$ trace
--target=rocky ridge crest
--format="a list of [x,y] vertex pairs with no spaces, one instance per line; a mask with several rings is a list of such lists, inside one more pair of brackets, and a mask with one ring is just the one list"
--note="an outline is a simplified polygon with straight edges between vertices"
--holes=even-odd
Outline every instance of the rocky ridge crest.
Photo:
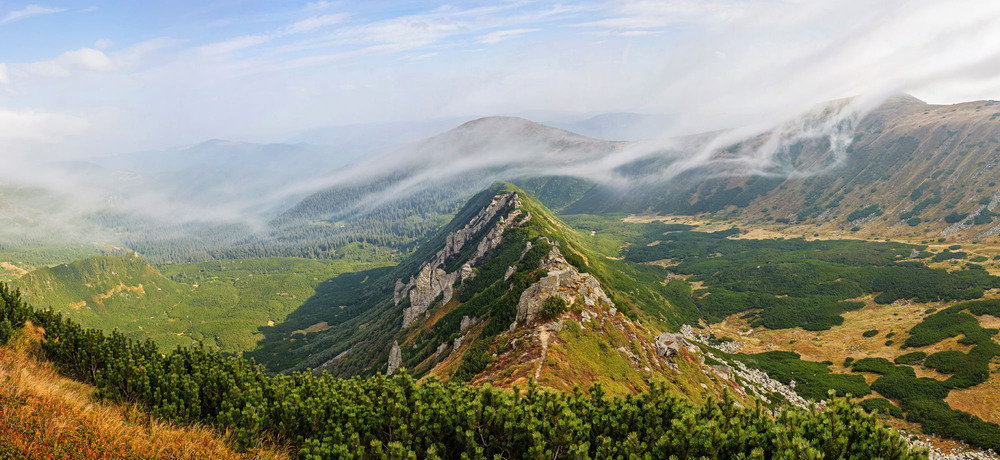
[[594,307],[600,303],[610,306],[613,315],[616,307],[602,288],[600,282],[593,276],[587,273],[582,273],[564,258],[557,245],[554,245],[548,254],[540,261],[539,268],[547,271],[546,276],[530,286],[521,295],[517,308],[517,321],[530,323],[542,308],[546,300],[551,297],[557,296],[563,299],[569,308],[576,302],[581,300],[586,307]]
[[[407,296],[411,305],[403,310],[403,328],[407,327],[428,310],[430,306],[438,296],[442,296],[442,304],[448,303],[452,297],[454,284],[460,280],[465,280],[474,276],[473,268],[483,256],[500,245],[504,231],[516,222],[522,223],[530,219],[530,213],[518,221],[522,213],[522,204],[517,194],[513,192],[496,195],[489,205],[482,210],[462,228],[447,235],[445,245],[431,260],[422,264],[418,273],[405,284],[397,278],[394,294],[394,301],[397,306]],[[472,237],[484,229],[494,218],[497,214],[506,212],[481,240],[467,262],[456,271],[448,274],[445,269],[446,260],[461,253]]]

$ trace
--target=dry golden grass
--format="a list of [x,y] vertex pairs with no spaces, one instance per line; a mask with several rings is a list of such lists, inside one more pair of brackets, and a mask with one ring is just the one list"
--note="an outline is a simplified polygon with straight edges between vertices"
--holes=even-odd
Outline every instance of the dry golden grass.
[[248,453],[237,453],[227,446],[225,437],[206,427],[180,427],[154,420],[134,406],[112,405],[95,400],[93,387],[63,377],[57,373],[51,364],[37,359],[39,331],[30,325],[7,346],[0,347],[0,458],[62,458],[85,459],[113,458],[140,459],[287,459],[288,454],[265,443]]
[[[970,388],[958,391],[952,391],[945,400],[952,408],[970,413],[979,417],[988,422],[1000,423],[1000,377],[994,372],[988,381]],[[995,364],[992,371],[996,372],[997,367]]]
[[[707,329],[716,335],[731,337],[744,344],[743,352],[756,353],[772,350],[797,351],[806,361],[834,361],[834,371],[843,371],[842,364],[845,358],[881,357],[891,360],[904,353],[898,347],[907,337],[907,331],[922,320],[927,315],[923,312],[932,305],[927,304],[907,303],[888,305],[876,305],[869,296],[863,299],[867,305],[860,310],[844,313],[845,323],[825,331],[806,331],[800,328],[775,330],[762,328],[750,329],[747,320],[740,319],[741,314],[732,315],[721,323],[709,325]],[[897,345],[885,347],[886,335],[891,332],[896,334],[890,339]],[[874,329],[880,332],[874,337],[863,337],[863,332]]]

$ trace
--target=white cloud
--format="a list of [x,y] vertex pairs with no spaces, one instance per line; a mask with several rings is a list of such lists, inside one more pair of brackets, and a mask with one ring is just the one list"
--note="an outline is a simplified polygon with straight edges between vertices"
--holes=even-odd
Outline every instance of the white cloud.
[[345,21],[350,16],[343,13],[341,13],[318,16],[314,16],[297,22],[285,28],[287,33],[301,33],[313,31],[320,28],[341,23]]
[[16,65],[16,71],[33,76],[50,77],[67,77],[78,71],[109,71],[115,67],[112,60],[100,50],[88,47],[64,53],[52,60]]
[[6,64],[2,63],[0,63],[0,84],[9,84],[9,78],[7,70]]
[[437,56],[441,53],[437,52],[429,52],[431,53],[416,54],[410,55],[406,57],[406,59],[411,60],[419,60],[426,59]]
[[316,10],[329,8],[334,5],[334,2],[328,1],[319,1],[315,2],[311,2],[306,4],[306,9],[312,9]]
[[485,34],[477,38],[477,43],[488,44],[495,44],[505,40],[519,37],[529,33],[538,31],[540,29],[532,29],[529,28],[525,29],[513,29],[496,31]]
[[10,12],[8,15],[0,19],[0,24],[6,24],[33,17],[56,13],[67,11],[63,8],[52,8],[35,5],[29,5],[22,9]]
[[201,53],[208,55],[219,55],[226,54],[252,47],[269,41],[271,37],[267,35],[247,35],[224,41],[201,46],[198,48]]
[[114,46],[114,42],[112,40],[108,39],[100,39],[95,43],[95,47],[99,49],[106,49],[111,47]]

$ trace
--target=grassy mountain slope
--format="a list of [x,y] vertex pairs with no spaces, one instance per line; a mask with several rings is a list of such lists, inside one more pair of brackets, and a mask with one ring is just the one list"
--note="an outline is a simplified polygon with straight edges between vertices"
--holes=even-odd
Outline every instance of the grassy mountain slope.
[[153,338],[164,350],[201,341],[223,351],[236,353],[253,348],[261,337],[258,328],[284,320],[287,315],[315,295],[325,281],[344,272],[373,266],[349,263],[342,260],[326,262],[291,258],[254,259],[166,265],[159,271],[134,254],[112,257],[96,257],[32,271],[13,282],[33,304],[51,307],[86,326],[108,330],[116,328],[135,339]]
[[25,331],[18,333],[10,343],[0,347],[0,457],[24,459],[62,458],[86,459],[109,458],[132,459],[149,458],[198,459],[270,459],[289,458],[286,454],[271,446],[264,445],[239,454],[229,447],[226,439],[213,430],[196,426],[181,427],[152,418],[135,406],[97,401],[94,387],[71,380],[58,374],[53,364],[38,360],[38,342],[43,332],[29,325]]

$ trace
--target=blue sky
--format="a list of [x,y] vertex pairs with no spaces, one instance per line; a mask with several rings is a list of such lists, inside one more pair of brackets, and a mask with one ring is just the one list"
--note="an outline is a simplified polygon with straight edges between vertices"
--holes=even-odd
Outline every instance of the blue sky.
[[819,102],[835,98],[906,91],[937,104],[1000,97],[1000,2],[721,0],[643,1],[638,0],[545,2],[243,1],[0,1],[0,148],[12,152],[57,152],[73,155],[167,147],[218,137],[262,142],[281,140],[315,127],[459,116],[626,111],[669,114],[679,121],[671,132],[692,132],[764,120],[775,122]]

